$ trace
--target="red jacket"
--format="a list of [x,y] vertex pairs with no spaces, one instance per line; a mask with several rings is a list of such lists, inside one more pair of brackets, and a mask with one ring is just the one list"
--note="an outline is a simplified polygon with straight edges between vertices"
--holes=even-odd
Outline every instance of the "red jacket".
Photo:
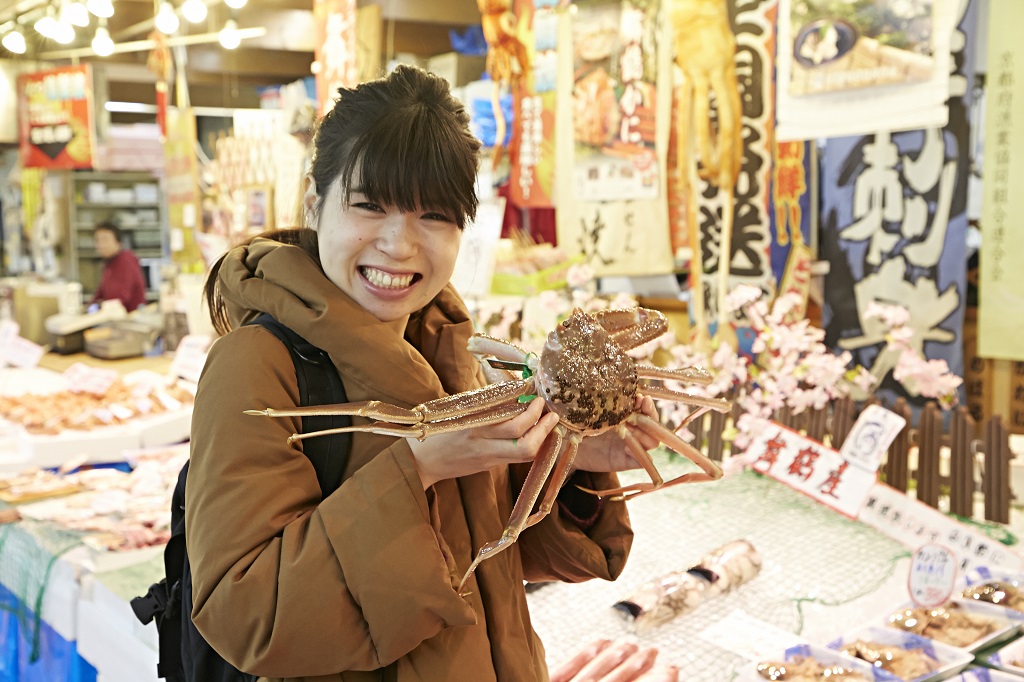
[[106,261],[103,269],[99,286],[92,300],[93,303],[112,299],[119,299],[128,311],[134,311],[141,305],[145,303],[145,285],[140,264],[134,253],[123,249]]

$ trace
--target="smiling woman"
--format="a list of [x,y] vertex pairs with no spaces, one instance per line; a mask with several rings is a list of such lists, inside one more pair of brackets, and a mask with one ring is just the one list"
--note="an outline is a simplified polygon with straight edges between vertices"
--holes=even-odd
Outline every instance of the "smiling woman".
[[[484,386],[478,363],[466,346],[474,330],[467,309],[450,283],[463,228],[476,212],[475,182],[480,144],[469,132],[467,113],[442,78],[402,65],[385,78],[340,90],[336,106],[319,124],[305,199],[305,227],[262,236],[232,250],[213,267],[205,292],[217,327],[224,335],[211,350],[196,396],[184,516],[193,590],[182,609],[227,665],[257,676],[288,679],[321,676],[326,680],[547,679],[544,651],[530,624],[523,581],[613,579],[622,569],[632,537],[623,503],[583,494],[576,486],[605,491],[619,486],[613,469],[636,465],[620,439],[590,438],[578,449],[575,476],[548,515],[508,549],[481,565],[460,594],[459,588],[481,543],[501,536],[532,463],[559,419],[538,400],[495,415],[471,427],[426,438],[355,432],[341,487],[321,490],[312,461],[303,454],[299,419],[243,415],[243,411],[270,406],[294,410],[301,396],[289,352],[264,327],[244,324],[265,312],[325,353],[340,376],[348,400],[393,405],[401,410]],[[654,414],[649,397],[637,409]]]

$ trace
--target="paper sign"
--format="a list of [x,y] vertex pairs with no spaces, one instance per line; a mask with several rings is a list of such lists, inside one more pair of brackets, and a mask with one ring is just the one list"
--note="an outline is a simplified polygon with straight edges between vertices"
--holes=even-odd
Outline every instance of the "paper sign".
[[955,553],[940,544],[929,543],[918,548],[912,559],[908,580],[908,590],[911,598],[916,606],[930,609],[938,607],[947,602],[952,594],[956,583],[958,559]]
[[1021,570],[1024,566],[1024,558],[996,540],[885,484],[876,482],[857,518],[861,521],[898,541],[909,548],[915,548],[927,543],[941,543],[952,550],[957,556],[959,570],[964,571],[983,566],[994,566],[1010,570]]
[[877,405],[870,405],[862,412],[845,440],[839,453],[845,460],[871,471],[877,470],[889,446],[906,424],[906,420],[894,413]]
[[37,366],[45,353],[45,348],[29,340],[19,336],[15,336],[1,351],[5,362],[12,366],[22,368],[32,368]]
[[760,620],[740,610],[733,610],[729,615],[709,627],[696,630],[698,635],[714,645],[725,649],[751,660],[758,661],[767,659],[792,647],[807,643],[805,639],[769,623]]
[[877,472],[868,470],[860,466],[852,466],[836,451],[786,428],[773,424],[754,439],[747,452],[756,456],[751,466],[756,471],[770,476],[851,518],[855,518],[876,480]]
[[88,393],[100,396],[104,396],[119,377],[118,371],[94,367],[81,363],[75,363],[62,373],[73,393]]
[[205,335],[186,335],[180,342],[177,348],[171,366],[171,373],[188,381],[197,383],[204,367],[208,354],[208,350],[212,342],[210,337]]

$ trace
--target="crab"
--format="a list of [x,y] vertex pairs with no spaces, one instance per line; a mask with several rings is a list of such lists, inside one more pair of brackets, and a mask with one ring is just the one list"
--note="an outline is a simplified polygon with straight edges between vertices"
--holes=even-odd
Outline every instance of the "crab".
[[[597,311],[592,315],[577,308],[549,334],[539,357],[505,341],[480,334],[472,336],[467,347],[479,361],[490,384],[482,388],[435,399],[408,409],[373,400],[333,405],[278,409],[248,410],[247,414],[275,417],[350,415],[373,420],[368,424],[291,435],[288,442],[340,432],[362,432],[425,439],[434,435],[501,422],[525,411],[532,399],[540,399],[561,418],[534,460],[502,536],[481,548],[459,585],[460,592],[479,564],[515,543],[521,532],[547,516],[570,473],[581,439],[614,430],[651,480],[606,490],[583,489],[600,497],[625,500],[665,487],[686,483],[716,480],[723,474],[719,466],[667,427],[635,409],[638,392],[659,399],[683,402],[695,406],[683,425],[712,410],[727,412],[732,408],[728,400],[700,397],[658,385],[641,385],[640,380],[666,380],[707,386],[713,377],[701,368],[669,369],[637,364],[626,352],[668,332],[668,322],[661,312],[640,308]],[[699,469],[665,482],[640,442],[626,428],[631,425],[696,463]]]

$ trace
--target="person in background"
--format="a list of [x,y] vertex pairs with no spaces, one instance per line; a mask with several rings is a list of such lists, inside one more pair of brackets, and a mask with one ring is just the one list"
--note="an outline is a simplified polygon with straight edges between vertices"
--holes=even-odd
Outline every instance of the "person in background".
[[139,260],[133,252],[122,247],[120,229],[113,222],[106,221],[96,224],[93,231],[95,247],[98,255],[105,260],[99,286],[89,305],[100,303],[105,300],[119,299],[128,311],[133,311],[145,303],[145,285]]

